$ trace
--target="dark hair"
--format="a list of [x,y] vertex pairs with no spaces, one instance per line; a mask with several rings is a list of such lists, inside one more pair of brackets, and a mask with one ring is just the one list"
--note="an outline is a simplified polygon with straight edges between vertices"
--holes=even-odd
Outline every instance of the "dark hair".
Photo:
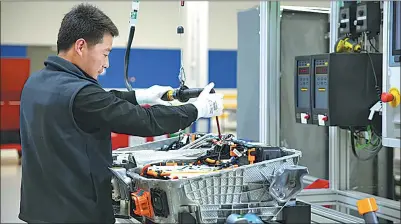
[[108,16],[104,14],[101,10],[92,5],[83,3],[76,6],[69,12],[65,15],[61,23],[58,35],[57,46],[57,52],[68,50],[78,39],[82,38],[86,40],[90,45],[95,45],[103,41],[103,37],[107,32],[114,37],[119,35],[119,31],[115,25]]

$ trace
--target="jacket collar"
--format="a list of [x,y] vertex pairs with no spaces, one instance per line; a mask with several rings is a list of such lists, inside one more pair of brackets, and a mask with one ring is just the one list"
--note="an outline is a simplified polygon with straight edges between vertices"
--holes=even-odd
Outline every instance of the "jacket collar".
[[68,73],[95,83],[98,84],[97,80],[96,80],[91,77],[80,68],[74,64],[58,56],[50,56],[45,60],[44,64],[46,67],[50,67],[59,71],[67,72]]

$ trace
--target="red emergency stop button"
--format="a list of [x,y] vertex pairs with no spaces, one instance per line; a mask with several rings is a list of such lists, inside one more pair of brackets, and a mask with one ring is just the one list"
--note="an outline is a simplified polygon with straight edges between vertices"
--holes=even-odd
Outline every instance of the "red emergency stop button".
[[382,93],[381,96],[381,101],[386,103],[388,102],[392,102],[394,99],[395,98],[393,94],[389,93]]
[[304,117],[304,119],[309,120],[310,119],[310,115],[308,114],[307,113]]
[[327,116],[323,116],[322,119],[323,121],[327,121],[328,119],[328,117]]
[[381,94],[381,101],[385,103],[388,103],[390,106],[395,108],[396,107],[401,103],[401,96],[400,91],[396,88],[392,87],[394,88],[390,88],[388,92],[385,92]]

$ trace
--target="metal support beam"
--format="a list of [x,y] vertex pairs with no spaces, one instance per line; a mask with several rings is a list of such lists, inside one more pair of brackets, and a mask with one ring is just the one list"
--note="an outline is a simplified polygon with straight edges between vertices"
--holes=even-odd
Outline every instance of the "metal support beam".
[[[185,71],[186,81],[186,85],[191,88],[197,87],[202,88],[208,84],[209,80],[209,74],[208,55],[209,49],[208,45],[209,31],[209,1],[185,1],[185,6],[180,8],[183,12],[184,18],[183,52],[183,60]],[[207,132],[210,128],[211,124],[208,119],[201,119],[196,122],[196,132]],[[176,4],[179,4],[178,0]],[[178,69],[177,74],[178,76]]]
[[[340,178],[339,167],[339,163],[338,165],[339,158],[340,138],[340,132],[339,128],[335,127],[329,127],[329,184],[330,188],[334,190],[339,189],[339,182]],[[337,1],[331,1],[330,4],[330,52],[335,52],[335,44],[338,37],[338,32],[337,25],[339,9]]]
[[260,107],[259,140],[260,142],[276,146],[279,146],[280,120],[280,62],[280,3],[277,1],[261,1],[260,4],[260,84],[260,93],[259,97]]
[[[349,180],[350,168],[349,170],[350,162],[350,151],[348,148],[348,138],[349,134],[348,132],[337,127],[329,127],[329,178],[330,188],[334,190],[348,190],[350,186]],[[331,1],[330,4],[330,53],[335,52],[335,45],[338,38],[338,28],[339,10],[341,2],[335,1]]]
[[208,54],[209,12],[209,1],[185,1],[185,6],[183,7],[184,15],[184,40],[185,38],[183,49],[184,56],[183,57],[184,65],[186,76],[186,85],[190,87],[204,87],[208,82]]

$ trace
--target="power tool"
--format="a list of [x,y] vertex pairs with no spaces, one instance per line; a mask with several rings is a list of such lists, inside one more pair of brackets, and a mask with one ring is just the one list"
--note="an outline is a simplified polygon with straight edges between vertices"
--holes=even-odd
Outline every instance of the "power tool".
[[[190,99],[199,97],[199,96],[203,90],[203,88],[188,88],[188,87],[184,85],[179,88],[172,90],[169,91],[164,94],[161,99],[165,101],[170,101],[177,100],[180,102],[186,102]],[[209,92],[211,93],[215,93],[215,90],[213,89]]]
[[[166,101],[170,101],[177,100],[181,102],[186,102],[190,99],[199,97],[199,96],[203,90],[203,88],[188,88],[187,86],[183,85],[183,81],[179,88],[172,90],[167,91],[161,98],[162,100]],[[216,123],[219,137],[221,138],[221,133],[219,120],[217,116],[216,117]],[[215,93],[215,89],[211,89],[210,93]]]

